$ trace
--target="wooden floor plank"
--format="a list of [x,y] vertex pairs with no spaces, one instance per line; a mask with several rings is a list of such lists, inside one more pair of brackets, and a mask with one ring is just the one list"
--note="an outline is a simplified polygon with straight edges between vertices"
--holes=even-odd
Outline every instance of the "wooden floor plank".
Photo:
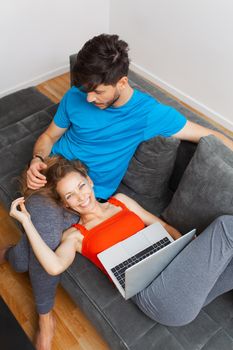
[[54,92],[50,92],[47,88],[47,87],[42,84],[41,85],[37,87],[38,91],[45,95],[52,101],[55,103],[57,103],[61,100],[52,93]]
[[58,103],[61,99],[70,86],[70,78],[69,73],[66,73],[56,78],[52,79],[37,86],[37,89],[42,93],[46,95],[50,98],[53,102]]

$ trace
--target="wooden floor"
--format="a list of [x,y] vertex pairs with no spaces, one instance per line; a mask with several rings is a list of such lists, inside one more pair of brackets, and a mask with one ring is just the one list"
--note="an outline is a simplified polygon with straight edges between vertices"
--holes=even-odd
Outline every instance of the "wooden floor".
[[[84,315],[77,307],[62,287],[59,285],[54,312],[57,326],[56,329],[52,350],[109,350],[108,346]],[[32,341],[34,340],[37,322],[37,316],[29,280],[27,273],[21,274],[14,272],[10,267],[8,263],[0,266],[0,294],[7,304],[24,330]],[[69,87],[69,75],[65,74],[61,76],[39,85],[37,89],[46,95],[55,102],[59,101]],[[3,208],[0,206],[0,247],[17,242],[20,236],[20,234],[16,226]]]
[[[76,306],[61,286],[58,290],[54,312],[57,323],[57,327],[53,344],[53,350],[107,350],[109,348],[80,310]],[[20,274],[13,271],[7,263],[0,267],[0,293],[7,304],[31,340],[33,340],[35,335],[37,319],[33,298],[28,276],[27,274]],[[59,102],[62,97],[69,87],[69,75],[68,73],[41,84],[37,87],[39,91],[46,95],[55,102]],[[0,207],[0,247],[17,242],[19,238],[19,233],[15,225],[4,209]],[[233,134],[226,129],[222,128],[227,134],[232,136]]]
[[63,96],[70,86],[70,78],[69,73],[66,73],[62,75],[50,80],[43,83],[37,86],[37,89],[42,93],[49,97],[50,99],[56,103],[60,101]]

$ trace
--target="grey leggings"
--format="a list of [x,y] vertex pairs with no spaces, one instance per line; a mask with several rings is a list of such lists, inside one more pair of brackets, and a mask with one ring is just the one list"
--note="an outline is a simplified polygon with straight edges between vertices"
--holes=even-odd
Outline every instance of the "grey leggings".
[[[7,252],[6,258],[14,269],[19,272],[23,272],[28,271],[30,278],[35,299],[37,310],[39,314],[44,314],[48,312],[53,308],[57,286],[60,280],[60,276],[52,276],[46,273],[38,261],[33,252],[26,236],[26,234],[23,234],[18,244]],[[52,250],[56,249],[61,240],[62,232],[67,228],[78,221],[79,217],[64,210],[59,206],[54,205],[46,198],[39,195],[34,195],[27,201],[26,205],[31,215],[32,221],[43,239]]]
[[[163,324],[177,326],[183,325],[193,320],[202,308],[219,295],[233,288],[232,270],[233,266],[233,216],[222,216],[217,219],[199,236],[186,247],[172,262],[148,287],[133,298],[133,300],[143,312],[156,321]],[[53,308],[56,291],[60,278],[48,275],[37,261],[25,235],[23,235],[19,243],[8,251],[7,258],[16,271],[22,272],[29,271],[31,281],[36,303],[37,309],[40,314],[46,313]],[[60,244],[62,231],[79,220],[76,215],[65,212],[62,208],[52,206],[50,202],[41,196],[35,195],[27,202],[27,207],[30,212],[34,224],[44,240],[53,250]]]
[[178,255],[158,277],[146,288],[132,299],[144,313],[154,320],[162,324],[172,326],[182,326],[192,321],[198,314],[203,306],[205,306],[218,296],[232,289],[233,287],[233,216],[227,215],[219,217],[210,225]]

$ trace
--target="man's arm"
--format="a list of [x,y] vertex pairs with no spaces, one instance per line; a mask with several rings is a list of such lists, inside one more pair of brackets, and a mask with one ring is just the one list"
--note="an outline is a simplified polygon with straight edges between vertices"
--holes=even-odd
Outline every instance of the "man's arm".
[[40,173],[40,171],[46,168],[46,164],[38,157],[35,157],[37,155],[45,159],[50,154],[52,147],[57,140],[64,134],[67,128],[60,128],[52,121],[51,123],[44,133],[41,134],[35,144],[33,151],[34,158],[32,160],[29,168],[27,172],[27,183],[28,187],[32,189],[36,189],[40,188],[46,184],[46,180],[45,176]]
[[187,122],[183,128],[177,133],[172,136],[181,140],[192,141],[190,142],[198,143],[201,137],[207,136],[211,134],[215,136],[219,139],[228,147],[232,150],[233,150],[233,141],[224,135],[219,132],[202,126],[192,122],[188,121]]
[[64,134],[67,129],[68,128],[61,128],[59,127],[52,121],[48,128],[42,133],[36,142],[33,150],[33,154],[38,154],[45,158],[50,154],[53,144]]

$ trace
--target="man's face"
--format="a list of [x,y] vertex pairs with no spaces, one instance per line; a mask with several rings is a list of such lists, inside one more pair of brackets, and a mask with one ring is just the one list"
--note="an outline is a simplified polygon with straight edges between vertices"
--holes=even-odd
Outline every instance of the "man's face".
[[97,107],[101,109],[105,109],[115,104],[118,100],[120,96],[120,89],[117,84],[114,86],[110,85],[106,85],[100,84],[92,91],[87,93],[87,100],[88,102],[93,104]]

